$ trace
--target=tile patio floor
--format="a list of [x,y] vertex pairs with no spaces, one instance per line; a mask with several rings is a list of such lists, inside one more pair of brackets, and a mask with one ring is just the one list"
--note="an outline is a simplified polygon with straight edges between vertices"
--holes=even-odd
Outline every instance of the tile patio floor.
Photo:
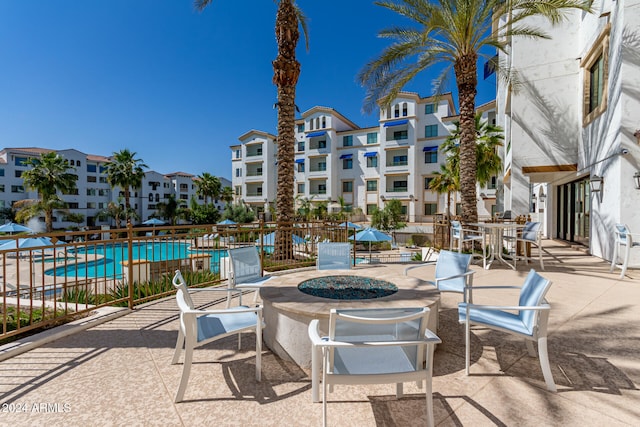
[[[198,349],[183,404],[172,403],[183,366],[170,364],[177,331],[177,310],[173,298],[149,304],[119,318],[44,345],[0,363],[0,426],[113,426],[221,426],[226,425],[259,426],[321,426],[321,404],[312,403],[309,373],[265,350],[263,357],[263,382],[255,383],[252,336],[245,335],[241,352],[235,351],[236,341],[232,338]],[[456,323],[458,294],[443,294],[439,335],[443,341],[436,351],[433,385],[436,424],[440,426],[605,426],[640,425],[640,315],[640,270],[630,270],[624,281],[618,280],[619,272],[611,275],[605,262],[553,241],[545,241],[545,275],[554,282],[547,296],[552,306],[549,336],[549,354],[558,393],[546,391],[537,358],[528,358],[523,342],[497,332],[475,329],[472,339],[472,376],[464,376],[464,328]],[[424,394],[412,384],[405,384],[406,398],[395,400],[395,386],[337,386],[329,399],[329,425],[350,426],[419,426],[425,424]],[[516,271],[500,267],[485,271],[476,266],[475,284],[520,284],[530,267],[523,266]],[[514,302],[506,297],[486,299],[475,293],[476,302]],[[412,270],[411,274],[432,277],[433,267]]]

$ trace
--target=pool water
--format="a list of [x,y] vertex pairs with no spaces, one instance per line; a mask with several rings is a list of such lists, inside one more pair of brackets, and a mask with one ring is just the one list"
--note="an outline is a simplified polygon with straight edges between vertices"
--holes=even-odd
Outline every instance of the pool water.
[[[88,261],[63,265],[45,271],[45,275],[85,278],[121,278],[123,274],[122,261],[128,260],[128,248],[126,244],[100,244],[77,249],[76,253],[87,256]],[[132,250],[132,259],[146,259],[152,261],[159,261],[181,259],[188,259],[190,254],[199,253],[205,253],[210,255],[210,269],[215,272],[219,271],[219,262],[221,255],[226,257],[226,250],[213,249],[209,250],[198,249],[191,251],[189,243],[169,241],[167,242],[152,242],[134,243]],[[93,255],[100,256],[100,259],[91,259]]]

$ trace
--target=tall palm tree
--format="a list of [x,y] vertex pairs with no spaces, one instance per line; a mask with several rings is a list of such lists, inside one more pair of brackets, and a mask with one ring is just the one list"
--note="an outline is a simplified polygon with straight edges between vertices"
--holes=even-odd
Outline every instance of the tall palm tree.
[[139,188],[145,175],[144,169],[149,167],[141,160],[136,158],[136,153],[124,148],[123,150],[114,153],[111,161],[106,164],[107,181],[113,189],[118,185],[124,192],[125,209],[124,211],[127,222],[131,221],[132,213],[130,202],[130,188]]
[[[295,0],[277,0],[278,6],[276,16],[275,30],[278,52],[276,59],[272,63],[274,72],[273,81],[277,88],[277,95],[278,119],[277,128],[278,134],[276,142],[277,146],[278,183],[276,201],[276,222],[290,226],[294,220],[294,175],[295,117],[296,106],[295,101],[296,87],[300,72],[300,65],[296,58],[296,49],[299,38],[299,29],[300,25],[306,38],[306,21],[301,11],[297,6]],[[293,250],[291,246],[291,232],[284,228],[276,234],[273,259],[293,259]],[[202,10],[210,4],[213,0],[195,0],[195,5],[198,10]]]
[[440,172],[435,172],[433,178],[429,184],[429,188],[439,194],[447,193],[447,217],[450,218],[451,214],[451,193],[459,191],[459,173],[451,167],[453,162],[447,162],[444,164],[440,164]]
[[204,200],[204,204],[207,205],[210,197],[212,202],[220,197],[221,191],[221,182],[219,178],[206,172],[202,173],[204,174],[198,176],[195,182],[196,182],[197,190],[196,189],[197,194],[203,196]]
[[234,193],[232,188],[228,186],[226,186],[221,189],[220,198],[220,200],[227,204],[231,203],[233,201],[233,197]]
[[23,172],[22,176],[25,186],[38,192],[38,201],[25,201],[26,210],[17,216],[23,218],[35,216],[39,212],[44,212],[46,231],[50,233],[53,229],[53,210],[64,208],[65,204],[58,195],[58,191],[64,194],[70,193],[76,189],[76,183],[78,176],[68,171],[75,171],[74,167],[69,166],[68,161],[58,154],[54,152],[42,153],[39,158],[30,158],[25,161],[24,164],[33,168]]
[[[563,20],[569,9],[591,11],[591,0],[444,0],[404,0],[397,3],[386,1],[376,3],[415,22],[419,28],[392,28],[381,31],[378,36],[394,40],[393,44],[385,49],[379,57],[368,63],[358,76],[359,81],[366,87],[365,109],[371,111],[376,104],[382,107],[388,107],[405,85],[421,72],[437,65],[444,65],[444,69],[436,81],[437,92],[443,85],[452,70],[456,80],[460,117],[460,179],[463,219],[468,222],[476,222],[478,217],[476,202],[476,152],[474,120],[477,85],[477,62],[487,48],[494,48],[505,52],[511,37],[520,36],[539,38],[550,38],[542,30],[524,21],[531,17],[542,17],[555,24]],[[498,67],[499,75],[508,76],[506,72]],[[502,23],[496,19],[501,16],[506,17]]]

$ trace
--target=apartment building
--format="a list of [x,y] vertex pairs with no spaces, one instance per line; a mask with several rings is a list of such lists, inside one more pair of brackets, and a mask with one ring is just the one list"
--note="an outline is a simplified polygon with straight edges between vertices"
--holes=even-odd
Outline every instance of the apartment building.
[[531,24],[542,28],[552,37],[548,40],[510,39],[509,55],[501,54],[499,62],[518,71],[520,83],[517,91],[500,81],[497,92],[497,118],[506,135],[504,158],[504,206],[518,213],[527,213],[534,202],[540,218],[544,221],[547,236],[586,245],[594,255],[610,260],[613,253],[613,231],[615,223],[627,223],[635,233],[639,229],[640,187],[634,178],[640,168],[640,65],[638,60],[640,25],[640,0],[600,0],[593,3],[594,13],[573,12],[564,24],[553,26],[539,19],[531,20]]
[[[26,189],[21,174],[29,168],[22,163],[29,158],[37,158],[43,153],[54,151],[66,159],[70,167],[74,168],[73,173],[77,175],[76,190],[71,194],[61,195],[69,213],[78,213],[84,215],[84,223],[79,224],[68,221],[65,214],[55,211],[53,219],[55,228],[65,228],[71,226],[86,226],[115,225],[111,219],[100,219],[99,214],[107,208],[110,202],[123,203],[124,192],[120,187],[111,188],[107,181],[106,164],[110,161],[109,157],[83,153],[77,150],[53,150],[35,147],[7,148],[0,150],[0,208],[11,207],[16,201],[37,198],[37,192]],[[172,194],[176,199],[188,202],[194,197],[201,205],[204,199],[197,195],[196,176],[183,172],[164,174],[154,171],[146,171],[141,187],[130,191],[130,201],[132,208],[136,210],[141,222],[156,214],[158,203],[167,201]],[[229,180],[221,178],[222,187],[231,185]],[[217,207],[222,210],[222,203],[218,200]]]
[[[370,216],[375,208],[382,209],[387,201],[396,199],[400,201],[409,222],[430,222],[436,213],[443,213],[446,209],[446,195],[439,195],[428,188],[429,183],[445,160],[440,148],[457,118],[451,94],[424,98],[415,93],[401,92],[389,109],[380,111],[377,126],[362,128],[332,108],[317,106],[305,111],[296,122],[295,181],[295,197],[313,202],[326,202],[332,211],[339,209],[339,197],[351,209],[358,208]],[[235,197],[260,212],[276,197],[277,174],[275,136],[264,132],[253,130],[238,137],[241,143],[231,146],[233,171],[232,184],[235,191]],[[478,205],[480,216],[490,216],[495,210],[496,185],[494,180],[493,184],[481,189]],[[490,103],[483,107],[483,115],[488,120],[495,120],[495,103]],[[453,207],[458,206],[459,195],[453,194]]]

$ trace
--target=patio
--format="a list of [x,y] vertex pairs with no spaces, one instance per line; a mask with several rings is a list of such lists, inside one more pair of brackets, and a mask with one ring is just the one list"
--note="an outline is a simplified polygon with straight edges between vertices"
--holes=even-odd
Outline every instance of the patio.
[[[266,349],[263,354],[263,382],[255,383],[252,335],[243,336],[242,351],[236,352],[237,339],[229,338],[197,350],[184,403],[172,403],[183,366],[170,364],[177,333],[177,309],[174,298],[153,302],[121,317],[46,344],[1,362],[1,417],[3,425],[151,425],[174,426],[216,425],[321,425],[321,404],[311,403],[310,372],[278,358]],[[459,295],[443,293],[439,335],[443,342],[436,350],[433,381],[435,422],[442,426],[637,425],[640,414],[638,384],[640,380],[640,316],[640,270],[629,270],[624,281],[618,280],[619,272],[609,273],[609,263],[547,239],[544,276],[554,281],[547,297],[552,307],[549,330],[549,356],[558,393],[547,393],[537,358],[528,358],[523,342],[494,331],[473,330],[471,377],[464,374],[464,328],[456,322]],[[396,401],[394,386],[337,386],[329,398],[329,420],[331,425],[378,426],[424,425],[424,394],[413,384],[405,384],[406,397]],[[505,266],[485,270],[475,264],[474,285],[520,284],[530,267],[519,264],[516,272]],[[413,276],[432,277],[433,266],[410,271]],[[511,301],[489,298],[480,292],[475,302],[506,303]],[[207,296],[195,293],[195,303],[206,304]],[[405,265],[393,265],[401,275]]]

